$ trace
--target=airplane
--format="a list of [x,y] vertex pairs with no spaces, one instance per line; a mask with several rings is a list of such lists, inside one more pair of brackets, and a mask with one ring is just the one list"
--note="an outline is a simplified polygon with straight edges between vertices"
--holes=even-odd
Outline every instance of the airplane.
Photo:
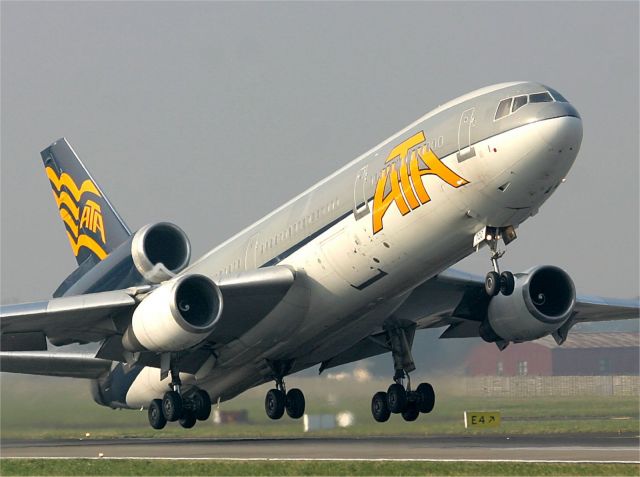
[[[551,335],[561,345],[574,325],[581,322],[638,318],[638,301],[577,295],[571,276],[556,266],[540,265],[519,273],[501,270],[499,262],[521,223],[534,215],[564,180],[578,154],[583,134],[581,117],[575,107],[555,90],[537,82],[511,82],[485,87],[441,105],[190,264],[190,241],[178,226],[165,222],[149,224],[132,233],[66,139],[59,139],[41,152],[45,171],[78,266],[46,301],[3,306],[0,313],[1,363],[4,372],[83,378],[90,379],[94,401],[110,408],[147,409],[150,426],[158,430],[175,421],[187,429],[210,416],[212,403],[228,400],[253,387],[274,381],[265,398],[265,410],[270,419],[299,418],[305,413],[305,398],[301,389],[286,389],[285,376],[320,364],[320,371],[380,354],[391,353],[394,373],[389,388],[372,396],[371,410],[374,420],[385,423],[393,413],[410,422],[435,408],[435,391],[429,383],[411,384],[410,373],[416,369],[411,349],[416,330],[443,327],[442,338],[478,337],[501,348]],[[484,248],[492,265],[484,278],[450,268],[463,258]],[[53,348],[74,343],[98,343],[96,353],[55,353]]]

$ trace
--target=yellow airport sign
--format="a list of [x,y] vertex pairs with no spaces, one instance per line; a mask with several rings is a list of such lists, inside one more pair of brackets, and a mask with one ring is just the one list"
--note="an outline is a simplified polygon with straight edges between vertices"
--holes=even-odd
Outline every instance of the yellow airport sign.
[[501,421],[501,415],[500,411],[464,411],[464,418],[465,428],[471,428],[498,427]]

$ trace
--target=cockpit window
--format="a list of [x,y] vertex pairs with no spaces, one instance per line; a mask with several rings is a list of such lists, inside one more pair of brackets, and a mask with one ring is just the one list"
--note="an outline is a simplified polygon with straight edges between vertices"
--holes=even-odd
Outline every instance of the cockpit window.
[[526,105],[528,100],[526,95],[522,95],[524,96],[519,96],[514,98],[513,106],[512,108],[512,112],[514,112],[518,109],[525,105]]
[[551,88],[549,88],[549,91],[557,102],[568,102],[568,100],[563,97],[560,93],[555,90]]
[[548,92],[540,92],[542,93],[537,93],[529,95],[529,101],[532,103],[551,102],[554,100]]
[[509,98],[501,101],[498,106],[495,116],[495,120],[497,120],[509,114],[511,107],[512,99],[514,98]]

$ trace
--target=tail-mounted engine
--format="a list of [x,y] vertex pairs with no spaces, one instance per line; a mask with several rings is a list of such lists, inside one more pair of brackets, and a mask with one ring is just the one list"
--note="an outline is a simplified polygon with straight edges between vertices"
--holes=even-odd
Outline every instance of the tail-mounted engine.
[[516,280],[514,292],[509,297],[501,294],[492,298],[489,304],[487,312],[487,318],[480,327],[480,335],[486,342],[523,342],[537,339],[557,331],[571,316],[575,305],[576,297],[575,288],[572,280],[566,272],[556,266],[540,266],[515,275]]
[[130,247],[132,261],[135,267],[146,283],[160,283],[172,277],[177,273],[181,271],[188,265],[190,258],[190,243],[185,233],[176,225],[167,222],[145,225],[133,235]]
[[208,278],[202,275],[193,274],[183,276],[163,284],[147,296],[138,306],[133,314],[131,323],[122,338],[123,347],[127,350],[134,352],[147,350],[156,352],[171,351],[179,351],[191,348],[199,344],[210,334],[221,315],[223,304],[222,295],[218,286]]
[[59,288],[53,296],[74,295],[112,290],[147,284],[157,284],[169,279],[184,269],[189,263],[191,251],[190,243],[185,233],[176,225],[166,222],[161,222],[144,226],[114,250],[106,258],[84,271],[82,264]]

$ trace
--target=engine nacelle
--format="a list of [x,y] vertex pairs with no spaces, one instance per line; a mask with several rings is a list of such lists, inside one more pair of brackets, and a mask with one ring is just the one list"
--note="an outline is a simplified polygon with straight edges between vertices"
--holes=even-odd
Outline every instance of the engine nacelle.
[[181,271],[188,265],[190,258],[190,243],[185,233],[176,225],[166,222],[162,222],[144,226],[135,233],[131,242],[131,258],[136,269],[147,283],[162,283]]
[[502,340],[513,342],[523,342],[537,339],[552,333],[560,328],[570,317],[574,309],[576,298],[575,287],[569,275],[560,268],[553,266],[540,266],[515,275],[516,280],[514,292],[509,297],[501,294],[492,298],[489,304],[486,321],[481,325],[480,330],[481,337],[486,341],[493,342]]
[[160,352],[180,351],[191,348],[201,343],[211,332],[222,313],[223,301],[219,287],[210,279],[202,275],[186,275],[162,285],[148,295],[134,311],[131,324],[123,336],[122,342],[125,349],[133,352],[146,350]]

